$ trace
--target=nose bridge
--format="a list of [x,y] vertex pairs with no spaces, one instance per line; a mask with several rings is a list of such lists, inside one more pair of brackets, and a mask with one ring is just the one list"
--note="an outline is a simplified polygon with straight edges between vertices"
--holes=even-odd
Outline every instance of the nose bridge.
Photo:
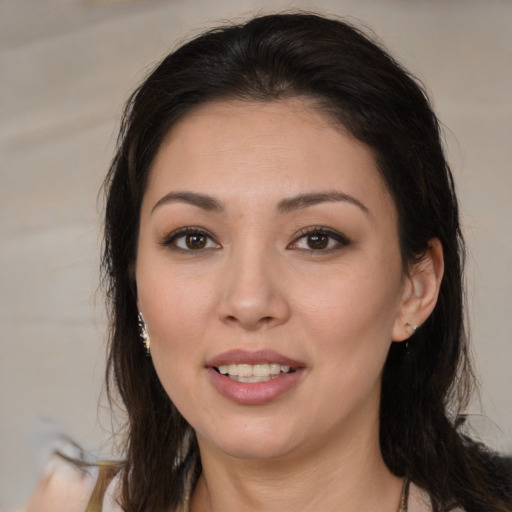
[[232,247],[226,262],[225,280],[223,284],[223,292],[219,312],[222,320],[238,323],[246,329],[255,329],[263,326],[274,325],[284,322],[288,318],[290,311],[287,299],[279,281],[280,267],[280,257],[272,248],[249,237],[247,237]]

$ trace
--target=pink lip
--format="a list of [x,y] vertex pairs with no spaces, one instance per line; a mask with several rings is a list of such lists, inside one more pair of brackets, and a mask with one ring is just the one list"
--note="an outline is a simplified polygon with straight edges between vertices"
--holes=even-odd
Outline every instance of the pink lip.
[[245,364],[253,364],[272,363],[290,366],[294,368],[301,368],[305,367],[305,364],[282,355],[272,350],[259,350],[254,352],[238,349],[236,350],[231,350],[216,356],[206,363],[206,367],[216,367],[232,363]]
[[[206,367],[213,386],[222,396],[238,404],[245,405],[261,405],[271,403],[292,389],[303,377],[306,369],[304,363],[289,358],[270,350],[263,350],[252,352],[241,350],[233,350],[221,354],[208,361]],[[214,368],[231,363],[251,364],[272,363],[291,366],[297,370],[293,373],[278,376],[265,382],[251,383],[235,382],[228,377],[217,372]]]

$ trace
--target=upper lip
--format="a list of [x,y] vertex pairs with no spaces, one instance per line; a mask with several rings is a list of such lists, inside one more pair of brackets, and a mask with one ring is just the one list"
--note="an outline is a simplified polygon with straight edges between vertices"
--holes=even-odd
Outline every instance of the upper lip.
[[272,350],[265,350],[249,351],[241,349],[235,349],[220,354],[207,361],[206,366],[209,367],[217,367],[234,363],[239,364],[249,364],[253,365],[257,364],[270,363],[285,365],[295,368],[305,367],[305,364],[299,361],[292,359]]

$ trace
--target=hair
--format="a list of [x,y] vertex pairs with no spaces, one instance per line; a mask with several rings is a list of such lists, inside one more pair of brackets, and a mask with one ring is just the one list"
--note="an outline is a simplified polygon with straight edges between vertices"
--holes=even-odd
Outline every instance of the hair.
[[143,356],[137,323],[136,286],[134,275],[141,203],[153,160],[165,136],[179,120],[203,103],[228,100],[268,102],[297,97],[312,98],[319,109],[373,150],[378,168],[394,200],[398,213],[399,244],[405,269],[423,256],[433,238],[441,240],[445,269],[436,309],[410,340],[408,351],[404,344],[392,343],[383,372],[380,412],[380,446],[385,463],[395,475],[406,476],[429,493],[435,511],[445,511],[459,505],[468,511],[509,511],[512,492],[508,472],[503,461],[458,432],[457,414],[467,405],[473,378],[464,326],[463,264],[464,249],[453,179],[444,154],[439,123],[422,86],[377,43],[348,23],[307,13],[265,15],[241,24],[212,29],[188,42],[166,57],[150,74],[129,99],[122,121],[117,150],[105,183],[106,199],[104,251],[102,265],[111,325],[107,374],[109,395],[118,392],[126,410],[127,424],[124,470],[122,476],[122,505],[127,512],[170,510],[181,502],[191,470],[195,479],[202,472],[195,433],[165,393],[150,359]]

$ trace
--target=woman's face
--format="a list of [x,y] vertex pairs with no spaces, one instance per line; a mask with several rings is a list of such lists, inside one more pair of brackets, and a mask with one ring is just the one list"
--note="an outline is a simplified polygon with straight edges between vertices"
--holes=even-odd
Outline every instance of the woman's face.
[[142,206],[136,273],[139,309],[144,315],[151,340],[152,359],[161,382],[175,405],[196,431],[202,449],[209,448],[242,458],[279,458],[296,455],[367,432],[377,437],[381,374],[388,350],[400,323],[408,279],[403,275],[394,203],[381,178],[370,150],[303,100],[296,99],[269,103],[217,102],[200,107],[175,126],[162,145],[153,164]]

